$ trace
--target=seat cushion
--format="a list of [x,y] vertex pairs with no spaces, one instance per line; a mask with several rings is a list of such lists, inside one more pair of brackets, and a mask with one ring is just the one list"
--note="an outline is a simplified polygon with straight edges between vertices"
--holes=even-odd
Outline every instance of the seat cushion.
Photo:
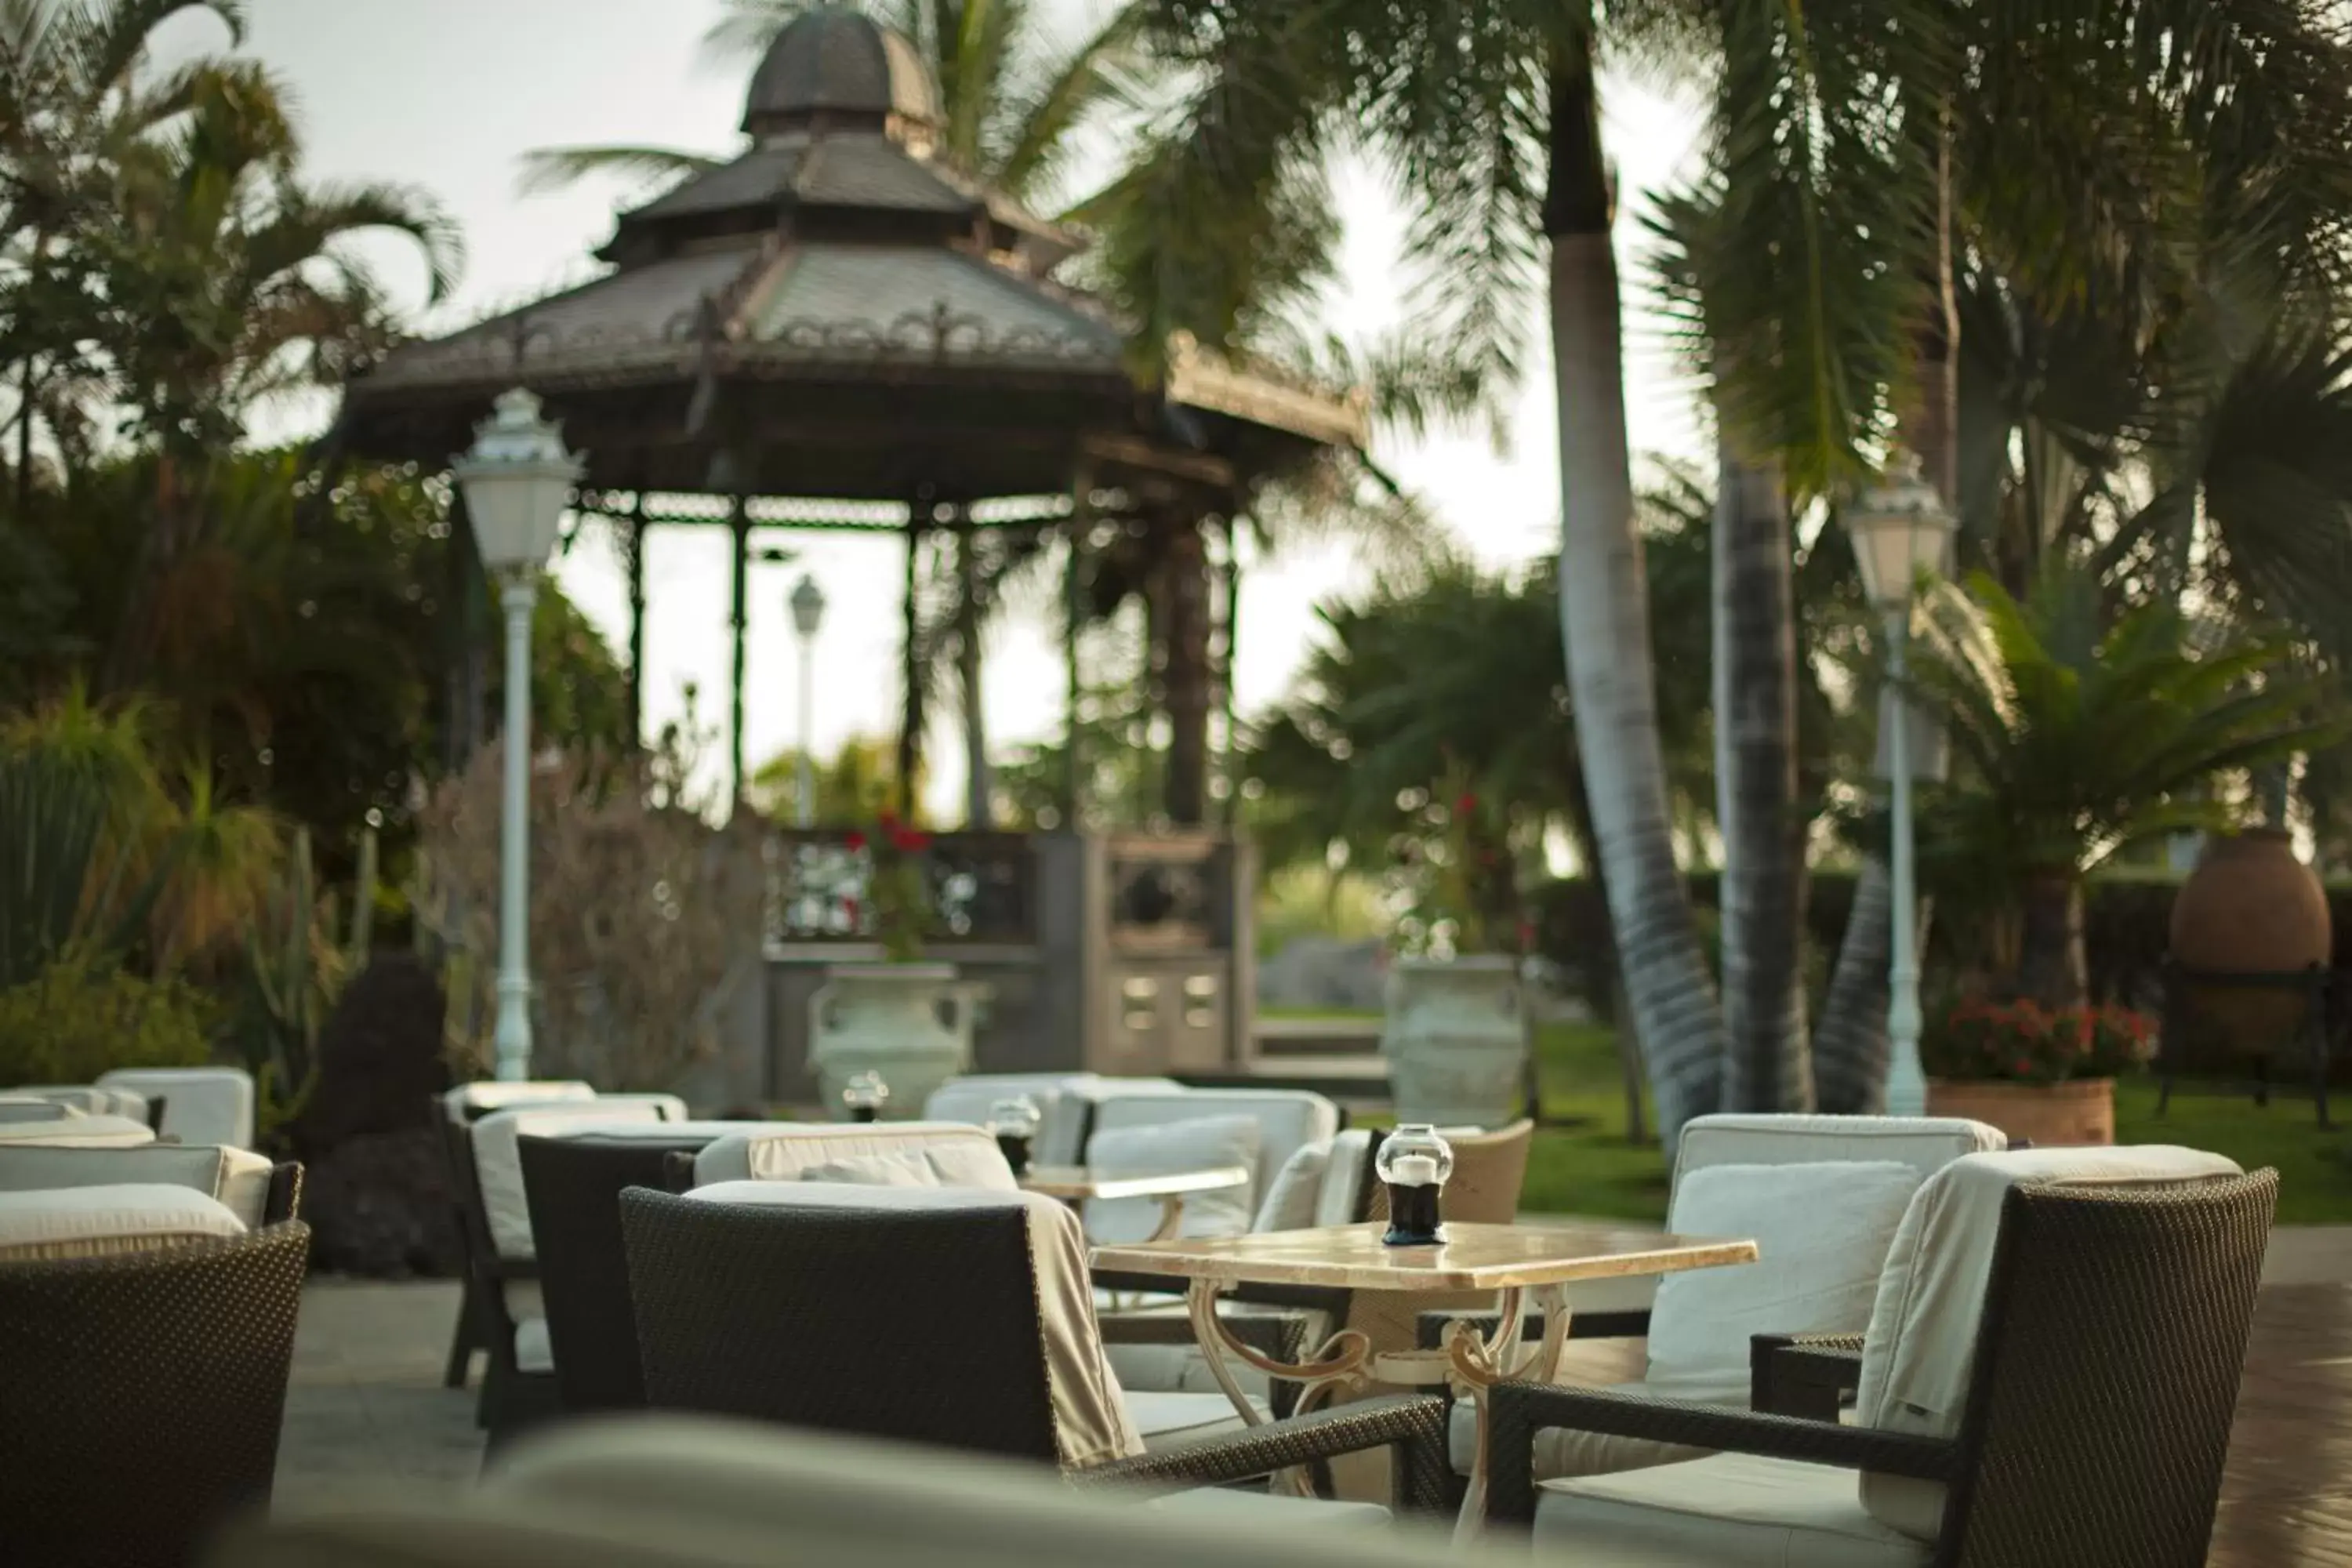
[[1145,1500],[1143,1508],[1188,1521],[1203,1519],[1228,1521],[1254,1532],[1260,1531],[1385,1529],[1393,1521],[1389,1509],[1378,1504],[1280,1496],[1217,1486],[1166,1494]]
[[1750,1387],[1750,1341],[1761,1333],[1861,1332],[1869,1322],[1877,1283],[1891,1241],[1920,1178],[1908,1163],[1827,1162],[1769,1165],[1710,1165],[1689,1172],[1674,1193],[1666,1228],[1676,1235],[1697,1237],[1748,1237],[1758,1242],[1759,1260],[1747,1266],[1671,1274],[1657,1288],[1648,1339],[1647,1385],[1661,1396],[1743,1404]]
[[[1139,1176],[1231,1166],[1257,1170],[1263,1134],[1258,1121],[1245,1115],[1212,1115],[1192,1120],[1098,1131],[1087,1143],[1087,1165],[1099,1176]],[[1246,1186],[1190,1194],[1183,1201],[1177,1235],[1188,1237],[1246,1235],[1255,1215],[1251,1187]],[[1098,1244],[1139,1242],[1150,1238],[1163,1222],[1163,1206],[1154,1198],[1090,1199],[1085,1205],[1086,1234]]]
[[77,1148],[0,1143],[0,1192],[134,1184],[165,1184],[188,1187],[222,1202],[249,1229],[263,1225],[274,1166],[268,1157],[241,1148],[152,1143],[125,1148]]
[[1545,1482],[1538,1500],[1534,1531],[1538,1556],[1618,1568],[1918,1568],[1931,1561],[1931,1548],[1873,1519],[1861,1506],[1853,1471],[1743,1455],[1723,1454],[1697,1460],[1588,1479]]
[[519,1370],[525,1373],[551,1373],[555,1368],[548,1321],[542,1315],[520,1318],[515,1324],[513,1344],[515,1361]]
[[[1248,1426],[1223,1394],[1126,1391],[1123,1402],[1147,1451],[1157,1451],[1187,1443],[1241,1431]],[[1261,1404],[1260,1415],[1267,1414]]]
[[1283,1231],[1314,1227],[1333,1145],[1320,1142],[1306,1145],[1294,1152],[1276,1174],[1257,1212],[1251,1229],[1259,1232]]
[[224,1204],[187,1187],[169,1184],[117,1184],[0,1194],[0,1262],[49,1261],[112,1256],[245,1235],[247,1229]]
[[[1711,1450],[1651,1440],[1561,1428],[1538,1429],[1533,1444],[1533,1476],[1538,1481],[1581,1479],[1685,1462],[1709,1457]],[[1456,1474],[1468,1476],[1475,1455],[1475,1408],[1469,1401],[1457,1401],[1449,1415],[1449,1458]],[[1650,1391],[1641,1383],[1612,1385],[1605,1391],[1638,1396]]]
[[[2188,1184],[2242,1174],[2238,1164],[2221,1156],[2173,1145],[2115,1148],[2054,1148],[1974,1154],[1949,1163],[1924,1184],[1911,1201],[1891,1244],[1868,1325],[1858,1380],[1855,1417],[1859,1426],[1947,1437],[1958,1435],[1969,1386],[1979,1328],[1997,1243],[2001,1212],[2011,1187],[2028,1183],[2141,1186]],[[1942,1489],[1934,1483],[1865,1474],[1860,1497],[1875,1518],[1925,1539],[1935,1532],[1942,1512]]]
[[46,1096],[20,1092],[0,1095],[0,1124],[14,1124],[32,1122],[49,1122],[81,1118],[89,1113],[87,1107]]
[[0,1121],[0,1145],[95,1149],[133,1148],[154,1143],[157,1133],[144,1122],[120,1116],[72,1114],[59,1121]]
[[165,1101],[160,1134],[184,1142],[250,1148],[256,1139],[256,1089],[250,1074],[238,1068],[212,1068],[125,1069],[109,1072],[97,1079],[98,1087],[118,1087]]

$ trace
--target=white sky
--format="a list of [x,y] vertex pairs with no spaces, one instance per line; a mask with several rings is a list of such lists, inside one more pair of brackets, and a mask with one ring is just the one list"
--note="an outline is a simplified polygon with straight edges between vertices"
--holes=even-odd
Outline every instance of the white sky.
[[[582,279],[628,192],[606,186],[525,200],[516,195],[517,160],[530,148],[590,142],[732,150],[746,74],[707,67],[699,41],[719,10],[717,0],[250,0],[249,47],[291,86],[313,180],[386,179],[424,186],[462,224],[469,258],[452,320]],[[852,733],[888,733],[894,721],[900,550],[887,541],[797,536],[801,563],[753,567],[747,684],[747,750],[755,765],[795,737],[793,649],[784,597],[803,566],[816,573],[833,605],[819,640],[818,746],[827,752]],[[1480,431],[1419,442],[1382,439],[1376,455],[1488,563],[1522,562],[1555,543],[1558,507],[1549,344],[1539,314],[1529,315],[1529,380],[1517,405],[1511,451],[1498,456]],[[647,688],[650,727],[677,712],[686,683],[699,683],[705,721],[726,721],[728,547],[723,530],[656,530],[648,553]],[[1314,636],[1313,605],[1356,576],[1347,549],[1336,545],[1263,564],[1245,578],[1238,679],[1242,710],[1254,713],[1281,697]],[[1394,252],[1395,206],[1375,179],[1356,174],[1342,185],[1349,228],[1344,280],[1328,302],[1328,325],[1361,339],[1396,318],[1402,280]],[[1626,190],[1620,247],[1637,245],[1642,198],[1687,172],[1695,118],[1637,83],[1611,83],[1607,135]],[[987,718],[993,748],[1051,732],[1059,721],[1060,658],[1049,627],[1006,622],[988,649]],[[1629,261],[1629,407],[1635,451],[1696,452],[1700,440],[1691,388],[1664,348]],[[615,563],[586,542],[562,567],[562,583],[619,648],[625,646],[625,592]],[[933,738],[933,793],[941,806],[961,798],[961,746],[945,731]],[[164,37],[167,51],[218,44],[216,24],[183,18]],[[422,269],[386,246],[386,265],[422,300]],[[1048,0],[1075,26],[1095,11],[1095,0]]]

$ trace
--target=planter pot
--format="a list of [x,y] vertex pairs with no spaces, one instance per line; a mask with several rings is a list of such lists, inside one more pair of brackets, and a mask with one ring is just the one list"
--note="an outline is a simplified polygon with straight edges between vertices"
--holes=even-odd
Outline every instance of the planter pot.
[[[2170,958],[2186,970],[2240,974],[2296,974],[2330,962],[2333,931],[2326,896],[2317,878],[2295,856],[2287,832],[2260,829],[2210,839],[2172,907],[2169,934]],[[2218,1026],[2238,1048],[2268,1048],[2292,1038],[2304,1022],[2308,1000],[2302,991],[2198,987],[2188,985],[2183,997],[2199,1016]]]
[[2099,1078],[2042,1085],[1999,1081],[1929,1080],[1927,1109],[1927,1115],[1968,1118],[1995,1126],[2014,1141],[2028,1140],[2037,1146],[2111,1145],[2114,1142],[2114,1080]]
[[883,1114],[887,1120],[917,1121],[931,1093],[951,1078],[969,1071],[972,1051],[971,987],[959,984],[953,965],[908,963],[835,966],[812,998],[810,1058],[827,1115],[845,1121],[841,1093],[852,1076],[869,1071],[879,1075],[891,1091]]
[[1399,960],[1392,965],[1387,984],[1387,1007],[1381,1040],[1397,1121],[1444,1126],[1498,1127],[1517,1119],[1523,1107],[1527,1044],[1517,962],[1507,957],[1476,957],[1454,960]]

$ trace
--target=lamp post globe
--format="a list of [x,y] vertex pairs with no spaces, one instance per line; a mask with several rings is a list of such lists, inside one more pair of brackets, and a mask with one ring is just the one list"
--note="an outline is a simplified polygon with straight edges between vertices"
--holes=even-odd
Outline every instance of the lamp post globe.
[[[1866,491],[1847,510],[1846,521],[1865,594],[1885,618],[1889,680],[1899,684],[1906,676],[1914,592],[1922,574],[1941,568],[1957,524],[1938,492],[1922,478],[1916,458],[1901,453],[1880,482]],[[1886,1111],[1894,1115],[1919,1116],[1926,1111],[1927,1086],[1918,1047],[1923,1025],[1918,963],[1913,766],[1908,709],[1899,704],[1883,709],[1892,808],[1890,867],[1892,912]]]
[[497,1078],[514,1082],[529,1078],[532,1047],[528,943],[530,629],[539,578],[560,537],[562,519],[585,466],[562,445],[560,426],[545,419],[537,395],[519,387],[497,398],[492,417],[477,426],[477,440],[452,466],[482,560],[500,580],[505,637],[505,721],[501,836],[500,943],[494,1057]]
[[825,596],[812,574],[803,573],[790,596],[789,605],[800,642],[799,729],[795,822],[803,831],[814,826],[814,641],[820,630],[826,607]]

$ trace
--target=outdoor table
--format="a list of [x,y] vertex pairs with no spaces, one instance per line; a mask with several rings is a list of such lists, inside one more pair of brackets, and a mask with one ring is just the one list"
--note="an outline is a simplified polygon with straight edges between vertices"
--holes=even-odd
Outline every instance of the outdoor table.
[[1195,1194],[1227,1190],[1246,1185],[1252,1178],[1247,1168],[1235,1165],[1150,1173],[1105,1174],[1085,1167],[1034,1166],[1018,1178],[1022,1190],[1072,1203],[1092,1199],[1108,1200],[1150,1198],[1160,1202],[1162,1218],[1149,1240],[1155,1243],[1173,1237],[1179,1226],[1186,1196]]
[[[1473,1536],[1483,1521],[1491,1419],[1486,1392],[1496,1383],[1514,1380],[1554,1381],[1570,1322],[1565,1287],[1599,1279],[1653,1276],[1753,1262],[1759,1255],[1754,1241],[1658,1236],[1636,1240],[1621,1226],[1600,1223],[1555,1222],[1536,1226],[1459,1223],[1447,1226],[1445,1243],[1431,1247],[1391,1247],[1381,1223],[1094,1247],[1091,1260],[1096,1270],[1184,1279],[1192,1327],[1209,1368],[1244,1421],[1256,1425],[1266,1419],[1244,1394],[1225,1358],[1233,1356],[1269,1376],[1300,1384],[1299,1414],[1337,1391],[1360,1394],[1375,1383],[1418,1386],[1451,1384],[1475,1405],[1477,1438],[1457,1540]],[[1219,1294],[1243,1283],[1432,1295],[1492,1291],[1499,1296],[1496,1327],[1486,1335],[1466,1319],[1450,1324],[1444,1350],[1374,1353],[1361,1331],[1342,1330],[1301,1364],[1276,1363],[1231,1332],[1217,1310]],[[1545,1323],[1541,1340],[1530,1350],[1522,1342],[1523,1313],[1530,1292]],[[1285,1484],[1303,1490],[1303,1478],[1292,1475]]]

